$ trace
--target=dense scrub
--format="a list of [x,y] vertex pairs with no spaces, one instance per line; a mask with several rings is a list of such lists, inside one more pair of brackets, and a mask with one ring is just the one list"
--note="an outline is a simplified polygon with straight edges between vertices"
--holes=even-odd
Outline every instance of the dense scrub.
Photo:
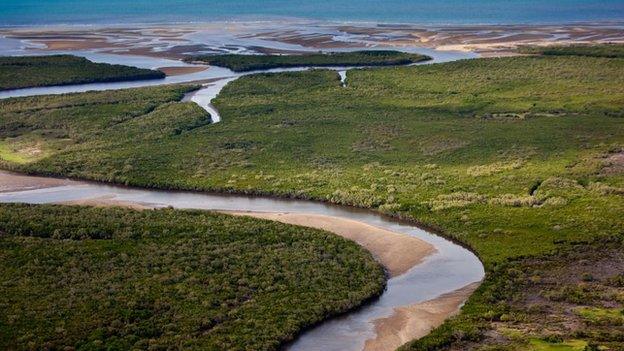
[[0,90],[57,85],[62,85],[103,82],[139,80],[165,78],[164,72],[127,66],[91,62],[85,58],[68,55],[54,55],[52,56],[36,56],[0,57]]
[[385,281],[383,270],[366,251],[354,243],[326,232],[267,221],[197,211],[151,210],[144,211],[58,206],[0,205],[0,348],[5,350],[58,349],[98,350],[160,349],[233,350],[275,350],[282,343],[293,338],[302,329],[334,314],[348,310],[382,291]]
[[537,47],[523,47],[519,48],[519,53],[530,54],[534,54],[556,56],[582,56],[595,57],[618,58],[624,58],[624,44],[611,44],[591,45],[561,45]]
[[571,245],[559,245],[553,253],[537,257],[516,258],[495,267],[489,273],[489,278],[470,299],[461,316],[452,319],[423,339],[403,346],[400,351],[460,350],[541,351],[575,351],[622,350],[624,343],[624,234],[602,236],[583,242],[576,242]]
[[320,67],[335,66],[379,66],[406,65],[431,59],[424,55],[405,53],[397,51],[381,50],[378,51],[361,51],[320,53],[293,55],[245,55],[237,54],[196,56],[186,59],[189,61],[199,61],[218,66],[227,67],[237,72],[258,70],[276,68],[295,67],[314,66]]
[[[72,120],[74,133],[63,141],[46,131],[47,123],[60,119],[75,107],[62,107],[61,99],[49,96],[36,111],[31,110],[32,98],[0,102],[0,131],[12,130],[12,135],[2,134],[4,167],[30,172],[65,175],[152,187],[229,191],[309,198],[364,207],[421,221],[471,246],[481,256],[489,273],[484,289],[495,283],[499,266],[521,269],[521,258],[541,259],[557,251],[600,236],[622,234],[624,224],[624,59],[549,56],[470,60],[426,66],[349,70],[349,87],[342,88],[335,72],[321,71],[245,76],[227,86],[215,102],[222,115],[223,123],[187,128],[197,125],[192,113],[180,113],[188,104],[168,103],[154,112],[166,107],[169,118],[136,118],[95,130],[90,126],[135,112],[133,105],[119,104],[125,114],[93,106]],[[480,339],[495,327],[494,319],[481,318],[484,308],[498,308],[489,300],[477,301],[478,295],[465,307],[463,317],[480,319],[480,328],[469,330],[458,324],[446,324],[448,333]],[[43,158],[10,161],[36,145],[57,145]],[[527,329],[523,341],[538,343],[542,334]],[[121,102],[139,91],[125,91],[117,94]],[[99,100],[103,93],[89,93],[80,97]],[[507,301],[508,290],[497,290],[501,301]],[[534,268],[547,276],[550,265]],[[613,308],[620,308],[622,303],[612,299]],[[148,92],[142,100],[149,102]]]
[[[194,103],[178,103],[185,93],[197,88],[193,86],[166,86],[149,88],[54,96],[41,96],[26,98],[4,100],[0,109],[0,164],[7,160],[9,164],[32,162],[71,148],[80,148],[86,143],[96,151],[103,145],[118,140],[127,143],[137,134],[141,134],[142,138],[154,140],[162,136],[172,136],[194,127],[209,124],[210,116]],[[101,138],[102,133],[109,133],[105,143]]]

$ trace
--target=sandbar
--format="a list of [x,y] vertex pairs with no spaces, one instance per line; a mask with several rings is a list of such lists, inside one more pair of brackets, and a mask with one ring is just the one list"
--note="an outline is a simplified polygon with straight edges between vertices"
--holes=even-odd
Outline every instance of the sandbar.
[[398,307],[394,309],[394,313],[390,317],[378,319],[374,322],[375,326],[376,337],[366,341],[364,351],[382,351],[393,350],[410,341],[424,337],[428,334],[435,328],[439,326],[448,318],[459,313],[461,307],[471,294],[476,290],[481,282],[477,282],[464,287],[431,300],[407,306]]

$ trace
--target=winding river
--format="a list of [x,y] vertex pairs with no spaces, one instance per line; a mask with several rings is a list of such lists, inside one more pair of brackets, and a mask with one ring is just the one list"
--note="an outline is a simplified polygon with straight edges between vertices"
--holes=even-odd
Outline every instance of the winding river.
[[[0,186],[0,202],[9,203],[23,202],[36,204],[78,202],[82,200],[100,199],[139,204],[149,207],[164,207],[169,206],[182,209],[196,209],[261,213],[283,213],[309,215],[320,215],[351,220],[385,230],[415,237],[432,245],[437,250],[422,261],[404,273],[389,279],[386,290],[380,298],[355,311],[327,321],[305,332],[284,349],[296,351],[364,350],[369,340],[375,339],[380,322],[396,314],[399,309],[419,304],[470,286],[474,287],[484,276],[483,265],[472,252],[450,241],[405,222],[392,219],[371,211],[310,201],[189,192],[148,190],[82,181],[56,180],[54,184],[44,187],[3,191]],[[227,83],[243,75],[218,67],[210,67],[204,71],[157,80],[128,82],[88,84],[81,85],[24,89],[0,92],[0,98],[117,89],[179,83],[208,81],[203,88],[186,96],[184,100],[195,102],[211,113],[214,122],[221,120],[218,111],[209,103]],[[144,57],[130,57],[93,53],[83,53],[85,57],[97,62],[120,63],[142,67],[152,68],[190,65],[182,62]],[[437,59],[431,52],[427,52],[437,62],[474,57],[463,53],[452,54],[440,53]],[[334,68],[339,72],[344,85],[346,74],[345,67]],[[51,181],[51,178],[27,177],[36,180]],[[10,173],[0,172],[4,177],[12,177]]]
[[[272,73],[301,71],[311,69],[316,67],[279,68],[266,70],[243,72],[235,72],[227,68],[215,66],[208,66],[188,63],[176,60],[143,56],[123,55],[84,51],[48,51],[44,54],[68,54],[85,57],[93,62],[115,64],[120,64],[150,69],[157,69],[163,67],[203,67],[207,69],[201,71],[187,74],[168,76],[162,79],[156,79],[120,82],[93,83],[72,85],[28,88],[0,91],[0,99],[44,95],[52,95],[93,91],[100,91],[133,88],[185,83],[195,83],[202,84],[202,88],[197,91],[187,94],[183,101],[191,101],[196,103],[210,114],[213,123],[221,121],[221,117],[217,109],[212,106],[211,102],[223,88],[228,83],[242,76],[260,73]],[[477,57],[476,54],[465,52],[439,51],[428,49],[417,49],[418,53],[429,55],[433,60],[417,63],[416,65],[446,62]],[[342,85],[346,85],[346,71],[352,67],[322,67],[320,68],[335,70],[339,73]]]

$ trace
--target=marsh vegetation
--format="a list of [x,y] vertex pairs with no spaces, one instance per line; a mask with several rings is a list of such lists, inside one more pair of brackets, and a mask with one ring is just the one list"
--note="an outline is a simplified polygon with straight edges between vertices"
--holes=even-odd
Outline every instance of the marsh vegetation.
[[354,243],[327,232],[261,220],[199,211],[154,210],[136,211],[126,209],[23,205],[0,205],[0,309],[0,348],[8,350],[57,349],[93,350],[166,349],[223,350],[275,350],[283,343],[294,338],[302,329],[338,313],[346,311],[381,293],[385,285],[384,271],[369,253]]
[[78,84],[104,82],[142,80],[164,78],[165,74],[159,71],[126,66],[91,62],[85,58],[68,55],[53,55],[51,56],[34,56],[0,57],[0,90],[45,86]]
[[187,61],[196,62],[197,61],[213,65],[229,68],[235,72],[239,72],[277,68],[300,67],[314,66],[318,67],[337,66],[383,66],[406,65],[432,59],[425,55],[405,53],[404,52],[387,50],[368,50],[366,51],[316,53],[292,55],[245,55],[241,54],[211,55],[194,56],[187,59]]
[[518,52],[525,54],[534,54],[550,56],[582,56],[595,57],[618,58],[624,58],[624,44],[585,45],[578,44],[576,45],[556,45],[536,47],[521,47]]
[[[349,70],[349,87],[341,87],[336,72],[322,70],[245,76],[227,86],[215,101],[224,122],[213,125],[201,123],[207,115],[195,105],[176,102],[185,87],[168,87],[28,99],[14,99],[0,102],[0,132],[3,167],[26,172],[70,176],[149,187],[265,194],[320,200],[368,208],[419,221],[472,247],[485,263],[489,276],[464,308],[463,313],[427,337],[408,346],[406,350],[472,349],[499,350],[540,350],[556,341],[576,347],[621,346],[621,331],[599,321],[586,328],[586,316],[608,314],[623,307],[622,288],[606,283],[620,279],[616,273],[605,277],[590,269],[592,265],[618,258],[617,249],[601,249],[602,242],[617,248],[624,231],[624,59],[578,56],[543,56],[470,60],[425,66]],[[580,299],[567,307],[578,312],[555,314],[574,323],[554,325],[552,330],[540,331],[531,324],[548,314],[526,294],[537,294],[551,302],[561,288],[561,296],[574,296],[576,289],[603,289],[608,292],[594,300]],[[534,282],[533,276],[552,281],[572,275],[564,272],[558,262],[575,262],[574,249],[586,255],[587,268],[575,270],[582,278],[567,279],[554,286]],[[47,152],[32,159],[22,155],[32,144]],[[519,316],[517,310],[533,308],[538,312]]]

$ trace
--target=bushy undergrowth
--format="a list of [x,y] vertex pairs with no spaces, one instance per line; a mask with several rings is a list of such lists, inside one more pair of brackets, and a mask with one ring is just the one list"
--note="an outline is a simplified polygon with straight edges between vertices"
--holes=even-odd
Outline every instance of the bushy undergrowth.
[[303,329],[332,315],[349,310],[371,297],[380,294],[385,284],[384,272],[370,254],[356,244],[326,232],[259,220],[198,211],[152,210],[144,211],[58,206],[0,205],[0,348],[6,350],[57,349],[98,350],[160,349],[227,350],[275,350],[284,342],[292,339]]
[[318,66],[382,66],[405,65],[432,59],[425,55],[405,53],[397,51],[383,50],[370,50],[368,51],[337,52],[291,55],[248,55],[238,54],[216,55],[206,55],[190,57],[186,61],[199,61],[218,66],[229,68],[237,72],[258,70],[287,67]]
[[165,78],[165,73],[158,71],[127,66],[91,62],[85,58],[68,55],[54,55],[52,56],[36,56],[0,57],[0,90],[57,85],[80,84],[87,83],[121,81]]

